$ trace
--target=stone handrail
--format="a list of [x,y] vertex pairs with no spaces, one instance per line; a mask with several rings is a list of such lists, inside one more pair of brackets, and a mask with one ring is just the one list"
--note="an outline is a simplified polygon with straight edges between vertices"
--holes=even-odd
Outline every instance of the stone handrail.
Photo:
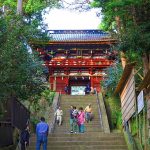
[[110,129],[108,121],[108,119],[105,106],[103,97],[102,93],[99,93],[98,98],[99,96],[99,103],[100,101],[99,105],[100,103],[100,108],[102,116],[103,129],[105,133],[110,133]]
[[96,93],[96,97],[98,109],[99,117],[100,124],[103,129],[103,127],[102,116],[100,104],[99,96],[97,92]]
[[61,97],[60,93],[56,93],[54,97],[54,99],[52,105],[50,107],[49,121],[49,133],[53,133],[55,124],[55,119],[56,121],[54,114],[60,103],[60,99]]
[[142,150],[142,148],[138,147],[133,136],[132,135],[129,129],[129,127],[127,123],[128,122],[123,122],[123,128],[124,126],[123,131],[125,139],[126,142],[129,150]]

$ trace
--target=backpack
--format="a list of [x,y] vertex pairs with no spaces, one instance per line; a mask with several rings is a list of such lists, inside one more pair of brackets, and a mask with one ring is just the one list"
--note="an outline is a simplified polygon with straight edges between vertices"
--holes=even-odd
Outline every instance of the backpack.
[[77,117],[78,114],[78,110],[74,110],[72,114],[74,117]]

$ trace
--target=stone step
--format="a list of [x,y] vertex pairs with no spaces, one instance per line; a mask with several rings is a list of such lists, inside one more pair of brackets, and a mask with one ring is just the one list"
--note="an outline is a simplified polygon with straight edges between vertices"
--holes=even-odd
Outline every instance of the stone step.
[[95,98],[91,98],[93,99],[61,99],[60,103],[61,102],[70,103],[70,102],[73,103],[82,102],[80,103],[84,102],[86,104],[92,103],[96,103],[97,101],[97,99]]
[[[66,117],[70,115],[69,109],[66,110],[62,108],[63,112],[63,115],[66,115]],[[93,110],[92,113],[93,115],[98,116],[99,116],[98,108],[97,110]]]
[[[100,119],[96,116],[96,117],[93,118],[95,119],[91,119],[93,120],[88,123],[85,121],[86,124],[100,124]],[[63,124],[64,123],[69,123],[70,118],[69,117],[68,115],[67,118],[64,118],[66,116],[63,116]]]
[[[100,122],[99,117],[97,115],[95,118],[95,115],[93,120],[88,123],[93,124],[95,124],[96,122],[96,124]],[[70,118],[69,117],[68,115],[65,119],[65,116],[63,116],[63,121],[67,123],[69,123]]]
[[[115,137],[108,137],[110,136],[104,137],[92,137],[92,138],[80,136],[74,136],[72,135],[76,135],[78,134],[73,134],[73,132],[69,138],[68,136],[66,137],[67,136],[61,137],[50,137],[49,135],[48,140],[51,141],[120,141],[124,142],[125,145],[124,137],[122,137],[118,136],[114,138]],[[36,141],[36,137],[31,137],[32,142],[35,142]],[[85,132],[84,134],[86,135]]]
[[96,101],[90,102],[86,102],[88,101],[84,102],[86,101],[75,101],[77,102],[69,101],[63,101],[63,100],[59,103],[61,104],[68,105],[72,104],[70,105],[85,105],[86,106],[90,103],[92,105],[90,106],[97,105],[97,102]]
[[[70,104],[69,106],[63,105],[65,106],[61,105],[60,106],[63,111],[65,110],[66,111],[70,110]],[[92,111],[96,111],[94,110],[98,111],[98,106],[93,106],[92,109]],[[76,108],[78,109],[83,106],[79,105],[81,106],[79,106],[76,105]],[[74,104],[74,106],[75,106],[75,105]],[[85,110],[85,107],[84,108]]]
[[[99,116],[95,115],[94,116],[94,117],[91,122],[88,122],[92,124],[95,123],[99,123],[100,121],[99,120]],[[64,121],[69,121],[70,120],[69,116],[65,116],[64,114],[63,119]],[[68,122],[68,123],[69,123],[70,122]]]
[[[62,109],[63,111],[63,116],[68,117],[70,117],[70,113],[69,110],[66,110]],[[99,114],[98,110],[93,110],[92,113],[94,116],[95,117],[97,117],[98,119]],[[68,118],[67,117],[67,119],[68,119]]]
[[[70,112],[68,111],[63,110],[63,115],[64,119],[68,119],[70,116]],[[92,114],[94,115],[94,119],[97,118],[98,119],[99,118],[99,114],[98,111],[93,111]]]
[[[68,133],[69,134],[59,133],[52,133],[48,135],[48,138],[59,137],[72,137],[70,138],[74,137],[78,138],[79,137],[83,138],[86,137],[95,138],[93,137],[98,138],[108,138],[106,137],[111,138],[115,138],[113,139],[120,138],[124,138],[122,133],[105,133],[103,132],[99,133],[95,132],[91,132],[91,133],[78,134],[74,134]],[[35,138],[36,137],[34,133],[33,135],[32,133],[31,138]]]
[[[97,129],[91,128],[86,128],[85,126],[85,132],[100,132],[104,131],[100,128],[95,128]],[[69,133],[70,132],[70,128],[63,128],[65,129],[61,128],[56,128],[55,130],[55,134],[56,132]]]
[[87,101],[83,100],[79,99],[80,100],[76,100],[70,101],[72,100],[65,100],[61,99],[60,103],[64,102],[64,103],[68,104],[73,103],[71,104],[84,103],[86,105],[90,104],[88,103],[92,104],[96,104],[97,103],[96,99],[92,100],[85,100]]
[[[61,109],[64,111],[69,111],[70,109],[70,104],[69,106],[65,105],[62,105],[60,104]],[[98,111],[98,106],[92,106],[92,111]],[[77,106],[76,104],[76,108],[79,109],[81,107],[83,107],[83,106],[79,105],[81,106]],[[85,107],[82,109],[84,110],[85,108]],[[74,106],[75,106],[75,105],[74,104]]]
[[68,104],[71,103],[80,103],[78,102],[83,103],[86,105],[87,104],[88,105],[90,103],[94,104],[98,102],[97,101],[95,98],[91,100],[88,100],[76,99],[73,101],[69,99],[60,99],[62,100],[59,102],[63,102]]
[[88,100],[86,101],[91,100],[91,101],[97,98],[95,96],[87,97],[89,96],[85,97],[87,96],[83,97],[74,97],[76,96],[70,97],[66,97],[62,96],[61,99],[66,100]]
[[[99,114],[97,113],[93,113],[93,118],[91,122],[94,121],[92,122],[96,121],[99,121]],[[69,120],[70,118],[70,114],[68,113],[64,113],[63,116],[63,120]]]
[[[94,131],[92,132],[97,131],[101,130],[99,131],[101,131],[102,129],[101,125],[95,125],[91,126],[85,125],[85,130],[88,131]],[[70,130],[70,125],[66,124],[67,125],[60,125],[62,126],[57,125],[55,128],[55,130],[62,130],[67,131],[65,130]]]
[[62,101],[65,102],[74,102],[72,103],[79,102],[84,102],[86,104],[94,102],[97,102],[96,98],[88,99],[79,99],[75,98],[77,99],[61,99],[61,103]]
[[[88,123],[83,124],[85,125],[85,126],[90,128],[90,127],[94,128],[98,128],[101,127],[100,123],[96,124]],[[65,123],[65,122],[60,126],[56,125],[56,127],[70,127],[70,126],[69,122]]]
[[[63,119],[68,120],[70,116],[70,113],[68,112],[63,111]],[[99,120],[99,113],[98,112],[94,112],[92,113],[94,118],[93,117],[93,122],[95,120]]]
[[78,98],[82,98],[86,99],[96,97],[96,95],[62,95],[62,98],[67,98],[65,99],[69,98],[67,99]]
[[[63,115],[68,115],[69,117],[70,113],[68,107],[67,109],[61,108],[63,111]],[[94,110],[93,108],[92,113],[95,115],[99,115],[99,113],[98,108]]]
[[[63,147],[58,145],[54,146],[48,145],[47,149],[50,150],[128,150],[126,145],[91,145],[87,144],[89,145],[78,145],[64,146]],[[35,146],[30,146],[29,150],[35,150]]]
[[[83,145],[92,145],[90,146],[95,145],[102,145],[100,146],[109,145],[125,145],[125,143],[122,139],[122,141],[105,141],[107,140],[103,141],[89,141],[91,140],[85,141],[78,141],[80,140],[74,141],[69,140],[67,141],[48,141],[48,145],[55,146],[55,145],[59,146],[57,145],[62,146],[70,146],[77,145],[75,146],[80,145],[80,146]],[[36,141],[33,141],[30,145],[30,146],[34,146],[36,143]]]
[[90,102],[94,102],[95,101],[96,103],[96,97],[91,97],[93,98],[84,99],[86,98],[62,98],[61,101],[67,101],[65,102],[69,101],[72,102],[76,102],[79,101],[77,102],[81,101],[85,101],[85,103]]
[[[97,121],[93,122],[95,121],[83,124],[85,125],[85,126],[90,128],[90,127],[94,128],[98,128],[101,127],[101,126],[100,122],[95,122]],[[60,126],[56,125],[56,127],[69,127],[70,125],[68,119],[67,121],[63,121],[62,125]]]
[[96,97],[63,97],[62,95],[61,100],[67,101],[71,100],[69,101],[77,101],[81,100],[86,101],[92,101],[96,100]]
[[[101,127],[97,128],[93,129],[95,128],[91,128],[85,127],[85,132],[90,132],[88,131],[92,132],[91,131],[95,132],[99,131],[103,131],[103,129]],[[56,126],[55,131],[57,130],[62,131],[70,131],[70,127],[57,127]]]
[[[66,106],[70,108],[71,105],[78,107],[82,107],[85,108],[88,104],[84,102],[80,102],[74,103],[69,102],[65,103],[61,103],[60,102],[61,106]],[[92,108],[94,106],[98,106],[97,103],[93,103],[95,104],[91,103]]]
[[[101,127],[101,126],[100,122],[94,122],[90,123],[86,123],[85,124],[84,123],[85,127],[89,128],[93,127],[91,128],[97,128]],[[69,121],[67,120],[68,121],[63,121],[62,125],[60,126],[56,125],[56,127],[60,127],[58,128],[63,127],[70,127]]]
[[[55,128],[55,133],[60,133],[58,132],[63,133],[70,133],[70,127],[68,128],[63,128],[65,129],[59,128]],[[85,133],[92,132],[103,132],[103,129],[101,128],[98,129],[88,128],[85,127]],[[78,132],[78,127],[77,130]]]
[[[60,103],[61,105],[65,105],[69,106],[73,105],[77,106],[76,105],[80,106],[85,105],[83,106],[87,106],[89,103],[83,101],[75,102],[68,101],[68,102],[61,101]],[[92,102],[90,102],[91,106],[97,106],[98,105],[96,101]]]

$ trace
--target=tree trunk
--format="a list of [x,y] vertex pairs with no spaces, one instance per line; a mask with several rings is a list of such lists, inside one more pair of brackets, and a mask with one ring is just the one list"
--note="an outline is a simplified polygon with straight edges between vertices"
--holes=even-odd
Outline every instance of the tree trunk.
[[144,53],[142,57],[143,64],[144,70],[143,69],[144,78],[146,74],[150,68],[150,54]]
[[17,5],[17,14],[20,14],[21,16],[22,12],[23,2],[23,0],[18,0]]
[[121,27],[121,23],[120,18],[121,17],[117,16],[115,18],[117,26],[118,32],[120,32]]
[[[148,108],[150,108],[149,104],[150,104],[149,102],[150,98],[150,93],[146,90],[144,90],[146,96],[147,108],[147,116],[146,123],[145,140],[147,140],[149,136],[148,133],[150,132],[149,127],[149,122],[148,119],[149,121],[149,117],[150,111],[149,113],[150,109]],[[150,54],[149,54],[145,52],[142,57],[143,65],[143,70],[144,78],[150,68]],[[149,148],[148,149],[149,145],[146,143],[145,142],[144,150],[148,150]]]
[[121,51],[120,56],[121,54],[121,61],[123,69],[124,69],[127,63],[127,60],[125,56],[125,53]]

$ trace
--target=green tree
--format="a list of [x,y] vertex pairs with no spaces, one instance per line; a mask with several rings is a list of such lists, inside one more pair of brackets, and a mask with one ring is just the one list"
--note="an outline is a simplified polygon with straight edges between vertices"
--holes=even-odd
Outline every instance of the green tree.
[[[138,71],[141,67],[143,70],[143,75],[144,77],[150,68],[150,31],[149,33],[150,25],[150,1],[148,0],[94,0],[93,4],[93,7],[98,7],[102,9],[103,19],[102,24],[99,26],[103,29],[110,32],[118,41],[118,45],[117,49],[123,52],[124,52],[126,59],[127,57],[127,62],[129,62],[136,61],[137,63],[136,67],[138,68]],[[144,149],[149,149],[148,146],[148,136],[147,129],[143,129],[146,131],[145,134]],[[131,128],[131,132],[133,128],[135,132],[135,123],[130,120]],[[144,92],[148,95],[148,90]],[[147,121],[143,122],[146,124]],[[147,128],[146,126],[145,124],[145,128]],[[137,84],[137,79],[136,82]],[[140,126],[141,122],[139,125]]]
[[25,15],[30,16],[40,11],[44,11],[42,10],[45,9],[47,7],[51,8],[54,7],[58,7],[59,5],[59,0],[0,0],[0,7],[2,6],[6,6],[6,9],[10,8],[9,9],[17,11],[17,5],[19,3],[21,4],[18,7],[22,7],[18,9],[21,10],[22,15],[27,16]]
[[[144,71],[144,75],[145,75],[149,68],[150,60],[149,50],[150,48],[150,33],[148,32],[150,27],[150,17],[149,19],[150,9],[149,10],[150,1],[148,0],[118,0],[120,1],[112,0],[95,0],[92,4],[93,7],[98,7],[102,9],[103,19],[101,26],[104,30],[110,31],[118,40],[119,41],[118,50],[124,51],[127,54],[133,52],[134,54],[137,53],[142,56],[140,60],[143,60]],[[133,59],[128,59],[128,61],[132,60]]]
[[[3,104],[9,97],[14,96],[21,100],[34,100],[34,98],[38,97],[45,88],[42,81],[41,76],[43,74],[42,63],[37,56],[36,51],[32,45],[32,40],[48,40],[47,35],[45,31],[46,27],[43,23],[42,18],[42,12],[44,8],[48,6],[53,6],[46,3],[46,1],[33,0],[29,0],[23,1],[23,11],[22,15],[17,15],[16,12],[17,0],[0,0],[0,7],[5,6],[5,11],[0,13],[0,88],[0,103]],[[51,0],[49,4],[55,3],[56,5],[57,0]]]
[[1,60],[0,66],[1,70],[0,74],[1,98],[3,97],[4,98],[11,95],[15,95],[20,97],[21,98],[26,97],[26,98],[32,94],[38,93],[34,90],[39,90],[41,86],[42,82],[40,80],[40,76],[42,72],[41,65],[36,57],[32,51],[30,53],[29,49],[30,50],[28,43],[32,37],[36,36],[38,39],[38,32],[40,33],[39,39],[41,35],[41,32],[36,29],[35,28],[35,24],[29,25],[24,22],[21,21],[19,15],[18,17],[11,15],[13,16],[9,17],[1,18],[3,30],[1,33],[0,56],[0,62]]
[[106,70],[106,74],[107,74],[105,78],[103,78],[105,79],[101,81],[101,85],[104,89],[105,91],[109,91],[107,95],[112,96],[117,85],[119,81],[122,74],[123,70],[120,63],[119,62],[115,62],[117,63],[115,64],[111,67]]

